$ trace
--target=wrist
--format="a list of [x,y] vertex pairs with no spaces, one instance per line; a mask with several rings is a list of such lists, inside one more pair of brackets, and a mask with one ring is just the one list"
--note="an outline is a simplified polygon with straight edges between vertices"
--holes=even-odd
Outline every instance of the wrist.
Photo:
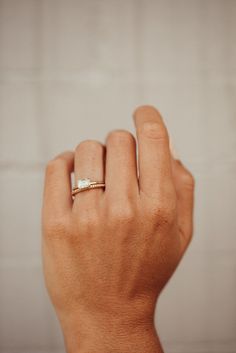
[[69,322],[67,317],[66,321],[61,320],[67,353],[135,353],[163,353],[154,325],[153,316],[145,317],[140,317],[137,312],[135,316],[133,316],[126,312],[115,316],[107,314],[100,315],[82,314],[83,313],[78,314]]
[[96,327],[90,328],[85,334],[81,334],[81,331],[74,335],[65,335],[65,344],[67,353],[138,353],[163,353],[160,342],[154,327],[139,326],[139,328],[134,330],[126,327],[108,328],[97,329]]

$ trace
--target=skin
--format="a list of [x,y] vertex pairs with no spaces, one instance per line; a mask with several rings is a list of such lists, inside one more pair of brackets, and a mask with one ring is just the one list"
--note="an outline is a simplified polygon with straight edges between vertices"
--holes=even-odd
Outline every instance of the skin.
[[[133,113],[137,136],[138,158],[136,158],[136,142],[131,133],[122,130],[112,131],[107,137],[105,145],[98,142],[89,140],[81,142],[74,152],[65,152],[49,162],[46,171],[43,210],[43,257],[46,285],[61,325],[64,336],[67,353],[158,353],[163,352],[154,323],[154,314],[155,306],[162,290],[176,269],[192,237],[193,225],[192,221],[194,180],[191,174],[180,162],[171,156],[168,133],[159,112],[151,106],[141,106]],[[87,190],[76,195],[73,202],[71,195],[70,174],[74,171],[76,179],[90,177],[90,179],[100,181],[105,180],[106,188]]]

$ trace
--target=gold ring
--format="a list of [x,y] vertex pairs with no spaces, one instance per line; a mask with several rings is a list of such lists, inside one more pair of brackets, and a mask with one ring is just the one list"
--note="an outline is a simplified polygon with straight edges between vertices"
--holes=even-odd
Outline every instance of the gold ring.
[[85,179],[79,179],[77,182],[77,186],[74,187],[72,191],[72,196],[75,196],[76,194],[86,190],[98,188],[105,188],[105,183],[100,181],[91,181],[91,180],[87,178]]

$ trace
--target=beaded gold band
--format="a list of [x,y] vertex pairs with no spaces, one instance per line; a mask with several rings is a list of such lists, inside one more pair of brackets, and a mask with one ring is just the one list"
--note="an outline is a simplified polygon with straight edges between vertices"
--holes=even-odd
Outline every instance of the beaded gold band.
[[77,183],[77,186],[73,188],[72,192],[72,196],[75,196],[76,194],[86,190],[98,188],[105,188],[105,184],[104,182],[92,181],[90,179],[86,178],[87,179],[79,179]]

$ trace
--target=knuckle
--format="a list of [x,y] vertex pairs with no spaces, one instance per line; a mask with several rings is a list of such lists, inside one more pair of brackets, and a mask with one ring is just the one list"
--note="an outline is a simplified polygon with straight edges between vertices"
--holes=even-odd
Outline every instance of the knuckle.
[[166,127],[158,122],[154,121],[147,121],[142,124],[141,132],[148,138],[163,141],[168,141],[168,133]]
[[168,202],[168,204],[167,204],[163,202],[159,205],[153,206],[149,208],[148,212],[152,222],[155,224],[162,226],[166,225],[170,225],[173,224],[176,218],[176,203],[174,202]]
[[174,222],[175,218],[175,209],[173,207],[167,206],[169,207],[162,208],[160,211],[160,216],[159,214],[160,220],[163,224],[172,224]]
[[134,137],[133,136],[129,131],[123,130],[113,130],[108,134],[107,141],[112,142],[110,143],[132,142],[134,141]]
[[189,246],[192,241],[193,237],[193,226],[191,226],[189,230],[188,228],[185,232],[180,226],[179,229],[182,236],[184,247],[184,251]]
[[90,210],[80,210],[79,213],[79,218],[78,218],[78,214],[74,216],[77,218],[76,222],[78,223],[79,230],[84,233],[86,233],[92,229],[99,229],[99,217],[96,211],[97,210],[88,209]]
[[56,170],[61,169],[59,168],[64,167],[65,163],[65,160],[63,158],[59,157],[56,158],[49,161],[46,167],[46,174],[50,174],[49,175],[54,173],[55,171]]
[[99,142],[99,141],[87,139],[88,140],[84,140],[79,143],[76,148],[75,151],[77,153],[84,150],[95,150],[102,149],[103,147],[102,143]]
[[131,223],[135,218],[135,211],[133,206],[127,203],[124,204],[126,205],[120,205],[116,204],[111,207],[110,208],[110,217],[113,222],[122,223]]
[[195,180],[193,176],[189,171],[185,170],[182,175],[181,177],[182,181],[184,184],[186,188],[187,188],[191,191],[192,190],[194,190],[195,186]]

